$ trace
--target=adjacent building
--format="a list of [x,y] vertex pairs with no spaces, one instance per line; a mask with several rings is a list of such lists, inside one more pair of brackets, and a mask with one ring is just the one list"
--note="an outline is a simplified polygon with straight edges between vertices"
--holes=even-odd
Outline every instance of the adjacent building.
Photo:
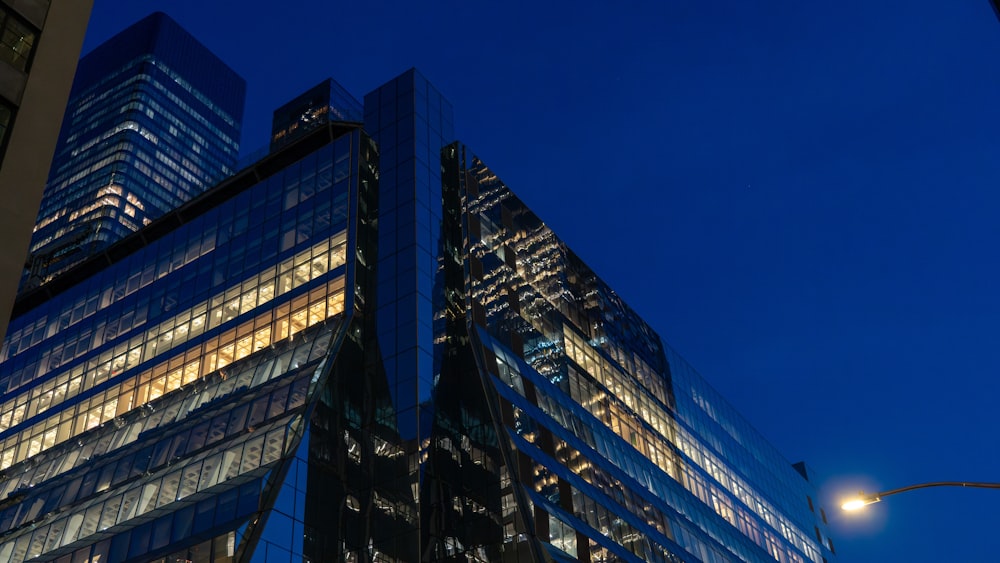
[[[834,556],[825,521],[803,467],[789,464],[550,229],[469,149],[457,142],[444,148],[442,163],[445,199],[461,211],[463,230],[450,232],[455,245],[464,239],[461,251],[465,298],[447,310],[469,332],[455,337],[468,339],[474,366],[486,391],[481,415],[496,427],[499,454],[492,465],[513,482],[514,505],[541,547],[533,557],[560,561],[830,561]],[[450,520],[444,529],[442,557],[454,546],[475,545],[474,528],[465,524],[482,498],[473,472],[491,441],[476,440],[484,433],[465,430],[469,407],[444,411],[436,404],[441,425],[431,433],[442,465],[443,507]],[[436,396],[455,393],[449,383],[461,380],[468,369],[442,370]],[[517,527],[506,529],[505,540],[516,537]]]
[[[349,343],[357,344],[368,276],[362,256],[369,253],[374,205],[361,198],[375,195],[375,147],[358,128],[329,125],[294,145],[270,155],[157,221],[18,301],[0,372],[0,387],[4,388],[0,417],[0,466],[5,473],[0,511],[0,561],[145,561],[169,555],[175,560],[225,561],[278,548],[303,553],[306,538],[300,524],[276,541],[271,535],[304,509],[327,512],[326,498],[312,508],[303,504],[305,492],[326,485],[321,474],[309,474],[308,447],[322,443],[312,428],[318,398],[329,400],[327,381],[334,366],[351,374],[334,378],[364,381],[358,365],[347,362]],[[329,453],[344,453],[334,437],[327,437]],[[308,537],[322,537],[323,528],[315,528]]]
[[5,241],[0,250],[0,340],[4,335],[24,264],[33,227],[59,132],[59,126],[66,104],[93,1],[52,2],[45,0],[0,0],[0,195],[4,203],[0,206],[0,240]]
[[349,92],[332,79],[328,78],[277,109],[273,113],[270,150],[273,151],[305,135],[314,128],[321,127],[331,121],[360,123],[363,118],[363,106]]
[[419,72],[411,69],[365,96],[363,105],[333,81],[325,81],[275,111],[270,153],[45,284],[19,297],[0,359],[0,560],[60,562],[522,561],[823,562],[836,558],[810,482],[758,434],[468,148],[454,139],[452,106]]
[[77,262],[136,231],[232,174],[236,166],[245,94],[245,81],[167,15],[157,12],[126,29],[85,56],[79,64],[31,242],[26,284],[29,288],[42,284]]

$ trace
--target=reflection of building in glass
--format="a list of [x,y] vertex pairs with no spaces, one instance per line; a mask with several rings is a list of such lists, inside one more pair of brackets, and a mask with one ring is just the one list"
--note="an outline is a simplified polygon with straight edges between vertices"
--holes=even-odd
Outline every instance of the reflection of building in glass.
[[245,90],[244,81],[169,17],[159,13],[143,19],[85,56],[80,62],[32,240],[29,275],[33,287],[89,255],[130,234],[188,200],[233,172],[236,164]]
[[0,561],[23,561],[755,561],[820,562],[834,558],[811,486],[758,435],[466,147],[446,141],[452,134],[450,105],[412,69],[365,96],[365,123],[322,118],[248,168],[92,259],[19,300],[0,360],[0,549]]
[[360,123],[363,119],[363,107],[355,98],[336,82],[329,78],[274,111],[272,123],[271,150],[275,150],[303,136],[310,131],[328,122],[353,122]]

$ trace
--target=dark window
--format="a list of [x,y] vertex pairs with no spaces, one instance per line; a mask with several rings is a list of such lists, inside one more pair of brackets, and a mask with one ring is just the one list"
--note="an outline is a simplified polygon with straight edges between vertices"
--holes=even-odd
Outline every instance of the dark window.
[[822,508],[820,508],[820,513],[822,520],[824,524],[828,524],[827,518],[825,512],[826,511]]
[[30,58],[37,36],[37,32],[7,9],[0,7],[0,59],[21,70],[27,70]]
[[2,157],[4,147],[6,146],[7,134],[12,124],[15,111],[13,106],[0,98],[0,157]]
[[807,495],[807,501],[809,509],[812,512],[814,512],[814,506],[811,497]]

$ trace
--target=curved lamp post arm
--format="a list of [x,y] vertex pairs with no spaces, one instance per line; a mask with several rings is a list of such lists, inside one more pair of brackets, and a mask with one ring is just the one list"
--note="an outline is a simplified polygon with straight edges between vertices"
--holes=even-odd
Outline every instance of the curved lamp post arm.
[[986,482],[971,482],[943,481],[917,484],[872,494],[859,493],[858,497],[850,500],[842,504],[843,510],[857,510],[867,505],[879,502],[884,497],[917,489],[935,487],[962,487],[979,488],[1000,489],[1000,483]]

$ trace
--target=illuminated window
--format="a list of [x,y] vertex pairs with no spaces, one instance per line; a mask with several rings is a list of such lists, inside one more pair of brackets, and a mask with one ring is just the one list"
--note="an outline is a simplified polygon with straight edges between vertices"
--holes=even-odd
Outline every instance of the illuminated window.
[[[112,387],[103,393],[10,436],[0,447],[0,469],[4,469],[125,413],[134,408],[160,397],[233,362],[265,348],[289,335],[342,313],[344,309],[344,277],[326,282],[323,287],[295,299],[294,305],[284,304],[250,319],[213,340],[185,352]],[[26,405],[22,402],[17,408],[0,415],[0,422],[14,418],[18,423],[25,418]],[[69,393],[63,394],[66,398],[77,395],[81,386],[81,375],[74,371]],[[88,377],[89,387],[102,380],[94,371]],[[102,362],[112,362],[110,353]],[[288,313],[294,307],[295,313]]]
[[[40,413],[141,363],[165,354],[206,330],[261,307],[275,298],[275,268],[271,269],[232,287],[208,301],[196,305],[144,332],[145,343],[131,338],[128,351],[122,343],[114,350],[87,364],[87,379],[80,380],[85,366],[77,366],[72,373],[61,375],[45,386],[22,394],[0,405],[0,431],[20,423],[28,417]],[[338,280],[334,286],[328,284],[328,292],[320,291],[295,300],[294,308],[297,312],[293,331],[289,321],[287,304],[279,305],[273,335],[256,340],[280,340],[304,328],[343,311],[342,282]],[[313,280],[343,265],[346,234],[342,232],[332,238],[303,251],[281,265],[278,271],[287,270],[289,291]],[[82,344],[77,347],[60,344],[50,354],[46,370],[52,370],[87,352],[88,346]],[[120,319],[115,325],[103,331],[101,343],[110,341],[145,320],[145,309]],[[240,355],[230,346],[221,357],[213,353],[207,357],[206,373],[260,349],[261,345],[255,342]],[[97,297],[88,300],[66,310],[58,319],[66,319],[67,326],[97,309]],[[312,265],[303,270],[304,279],[293,278],[291,271],[294,263]],[[141,284],[137,273],[123,290],[128,294]],[[41,399],[40,394],[48,392],[53,386],[58,390],[51,399]],[[24,406],[30,392],[33,411],[26,413]],[[41,338],[45,331],[40,329],[33,332],[35,338]],[[54,320],[48,326],[66,328]],[[300,310],[308,301],[311,306],[305,311]],[[16,404],[21,404],[17,411],[10,412]],[[325,298],[327,302],[325,306],[317,302]],[[183,382],[191,381],[186,374]]]

